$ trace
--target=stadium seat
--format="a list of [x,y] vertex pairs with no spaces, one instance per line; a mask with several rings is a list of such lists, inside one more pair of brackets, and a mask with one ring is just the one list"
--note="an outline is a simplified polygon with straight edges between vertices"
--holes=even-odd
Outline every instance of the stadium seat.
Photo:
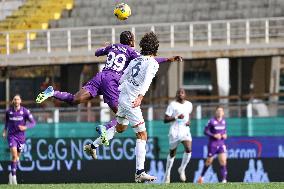
[[[51,20],[59,20],[61,17],[62,11],[67,10],[71,10],[74,5],[74,0],[28,0],[16,10],[9,16],[7,16],[4,20],[0,22],[0,30],[4,32],[12,30],[9,37],[10,45],[10,53],[15,52],[24,48],[28,36],[24,33],[16,33],[17,30],[43,30],[47,29]],[[6,35],[0,35],[0,44],[3,48],[0,53],[7,53],[6,46]],[[30,40],[35,40],[37,36],[36,32],[32,32],[29,36]]]

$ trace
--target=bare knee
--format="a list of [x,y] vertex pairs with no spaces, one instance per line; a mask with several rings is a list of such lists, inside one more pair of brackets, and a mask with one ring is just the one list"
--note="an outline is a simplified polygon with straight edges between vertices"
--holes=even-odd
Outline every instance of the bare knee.
[[18,160],[18,156],[13,154],[12,157],[12,161],[15,162]]
[[127,125],[122,125],[120,124],[116,126],[116,130],[118,133],[122,133],[123,132],[127,129]]
[[212,165],[213,161],[213,158],[207,158],[206,163],[205,162],[206,166],[208,166]]
[[227,160],[225,159],[220,159],[219,162],[221,166],[226,166],[227,162]]
[[86,102],[89,100],[91,100],[92,96],[91,95],[87,90],[83,89],[82,88],[79,92],[74,95],[73,102],[71,103],[76,104],[78,104]]
[[227,157],[225,153],[222,153],[218,155],[219,162],[221,166],[225,166],[227,163]]
[[170,157],[172,158],[176,156],[176,149],[172,149],[174,150],[170,150]]
[[227,164],[226,160],[222,161],[219,162],[221,166],[226,166]]
[[184,151],[187,153],[191,153],[192,149],[191,147],[192,145],[191,141],[184,141],[182,142],[184,147]]
[[140,132],[136,133],[137,139],[139,139],[147,141],[147,132],[145,131]]
[[191,150],[191,146],[185,146],[184,149],[186,153],[191,153],[192,149]]

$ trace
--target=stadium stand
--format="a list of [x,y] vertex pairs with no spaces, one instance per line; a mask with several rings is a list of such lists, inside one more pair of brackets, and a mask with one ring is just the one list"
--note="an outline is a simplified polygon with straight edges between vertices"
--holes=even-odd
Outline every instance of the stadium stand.
[[17,10],[24,2],[23,0],[7,0],[3,1],[0,1],[0,21],[5,19],[7,16],[11,15],[13,11]]
[[27,38],[33,41],[36,37],[36,32],[32,32],[27,35],[20,30],[28,30],[47,29],[48,27],[48,22],[51,20],[56,20],[61,18],[61,12],[65,9],[70,10],[73,6],[73,0],[28,0],[21,6],[10,15],[6,17],[3,21],[0,22],[0,32],[12,31],[10,30],[15,31],[19,30],[20,31],[9,35],[9,36],[2,34],[0,37],[0,45],[1,53],[7,53],[6,41],[9,40],[10,44],[9,50],[12,52],[14,51],[23,49]]
[[[40,30],[27,32],[23,35],[21,43],[14,45],[11,36],[18,34],[10,30],[10,39],[11,44],[7,43],[7,35],[2,33],[1,47],[3,56],[0,55],[0,59],[3,66],[12,65],[36,65],[87,62],[102,61],[94,58],[92,52],[107,41],[114,43],[119,39],[119,35],[122,30],[130,30],[134,31],[137,42],[146,31],[153,30],[159,35],[161,56],[169,56],[171,50],[179,53],[186,58],[201,58],[224,57],[223,50],[230,50],[230,56],[249,56],[250,54],[261,55],[273,55],[278,54],[278,48],[283,46],[279,43],[283,38],[284,8],[282,0],[260,0],[256,1],[250,0],[218,0],[214,0],[210,1],[206,0],[178,0],[174,1],[164,0],[146,0],[142,2],[138,2],[134,0],[124,1],[132,7],[132,18],[122,22],[115,18],[113,14],[113,9],[117,3],[122,1],[100,0],[63,0],[70,1],[72,9],[66,9],[60,13],[60,19],[49,19],[49,22],[45,22],[44,27],[50,30]],[[12,56],[14,49],[22,49],[16,56]],[[245,45],[247,46],[246,51],[238,52]],[[271,51],[262,51],[268,47]],[[5,51],[8,46],[9,52]],[[208,53],[209,50],[214,53]]]
[[[263,0],[238,0],[240,1],[232,0],[174,0],[176,1],[168,0],[144,0],[143,2],[132,0],[126,2],[132,7],[140,7],[137,9],[132,10],[132,15],[131,19],[127,20],[127,24],[148,23],[174,22],[197,21],[221,20],[255,18],[272,17],[279,17],[284,16],[284,1],[280,0],[269,0],[271,1]],[[69,14],[65,13],[62,19],[56,21],[51,24],[51,27],[71,27],[86,26],[109,25],[125,24],[125,22],[120,22],[113,18],[113,8],[117,2],[112,0],[75,0],[75,8]]]

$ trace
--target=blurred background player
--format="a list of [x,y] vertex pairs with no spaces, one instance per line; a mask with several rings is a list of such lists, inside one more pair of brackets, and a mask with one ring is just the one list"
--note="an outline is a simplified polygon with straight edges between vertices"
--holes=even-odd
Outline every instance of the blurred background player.
[[218,154],[219,164],[220,162],[221,170],[222,182],[225,183],[227,182],[227,163],[226,146],[224,141],[227,139],[226,120],[225,122],[224,115],[224,108],[220,106],[218,106],[215,113],[215,117],[209,120],[204,132],[209,138],[208,149],[208,157],[203,168],[201,175],[198,180],[198,183],[203,183],[203,177],[205,174],[207,170],[212,164],[214,157],[215,154]]
[[[103,95],[104,100],[115,114],[117,111],[119,91],[118,88],[119,84],[119,80],[121,76],[131,60],[141,55],[134,49],[135,40],[133,33],[129,31],[125,31],[120,34],[120,44],[112,44],[105,47],[99,49],[95,52],[95,56],[107,56],[107,58],[104,69],[100,72],[95,75],[82,89],[74,95],[70,93],[66,92],[54,91],[53,87],[49,86],[45,91],[39,94],[36,100],[37,103],[41,103],[48,98],[52,96],[57,99],[68,103],[74,105],[86,102],[99,95]],[[107,129],[115,126],[117,122],[116,122],[115,118],[105,125],[107,127],[98,127],[103,130],[100,132],[103,138],[102,143],[106,142],[105,128]],[[170,58],[157,58],[158,63],[166,62],[170,61],[171,62],[181,59],[179,56],[177,56]],[[117,132],[123,132],[124,128],[117,128]]]
[[184,152],[181,164],[178,170],[180,176],[180,180],[184,182],[186,181],[185,169],[191,158],[191,153],[192,139],[189,126],[190,126],[190,115],[192,111],[193,107],[191,102],[185,100],[186,94],[184,89],[181,88],[176,91],[176,99],[168,105],[165,115],[164,122],[167,123],[172,123],[169,132],[169,145],[170,149],[169,154],[167,158],[166,170],[164,180],[165,183],[170,183],[170,174],[171,170],[175,157],[178,144],[182,143],[184,147]]
[[116,126],[126,127],[130,123],[131,126],[136,134],[137,139],[136,142],[135,152],[136,158],[136,165],[135,182],[141,182],[152,181],[156,180],[156,177],[150,175],[145,172],[144,167],[145,160],[146,154],[146,148],[147,134],[146,130],[145,123],[140,106],[143,97],[148,90],[152,81],[156,74],[158,70],[159,66],[158,62],[154,58],[158,52],[159,42],[156,35],[152,32],[145,34],[142,38],[139,44],[141,49],[141,56],[131,61],[120,80],[120,90],[118,110],[117,115],[116,113],[118,125]]
[[25,131],[29,128],[30,128],[34,127],[36,122],[35,121],[32,115],[29,110],[22,106],[21,105],[21,98],[19,94],[15,95],[12,101],[13,106],[9,108],[6,112],[5,121],[5,126],[2,134],[3,138],[7,137],[11,155],[12,159],[11,164],[11,171],[9,175],[9,184],[17,184],[16,174],[17,166],[22,151],[23,151],[25,144]]

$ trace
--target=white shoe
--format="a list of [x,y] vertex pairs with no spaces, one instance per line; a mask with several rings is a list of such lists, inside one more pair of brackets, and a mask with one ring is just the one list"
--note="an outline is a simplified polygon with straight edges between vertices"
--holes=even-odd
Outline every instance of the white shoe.
[[8,184],[11,184],[9,185],[13,184],[12,179],[12,173],[10,173],[9,176],[9,180]]
[[17,179],[15,174],[13,177],[12,175],[12,183],[13,185],[17,185]]
[[221,181],[223,182],[221,183],[227,183],[227,180],[225,179]]
[[164,179],[164,183],[170,183],[170,175],[165,175]]
[[53,96],[54,94],[54,90],[52,86],[50,86],[46,88],[45,91],[42,92],[38,95],[36,99],[36,103],[41,103],[47,99]]
[[150,182],[154,181],[158,178],[154,176],[152,176],[150,175],[145,172],[142,172],[142,173],[138,175],[136,173],[135,176],[135,182],[137,183],[139,183],[148,182],[146,181]]
[[185,170],[183,170],[180,168],[182,167],[178,168],[178,171],[180,175],[180,180],[183,182],[187,181],[186,180]]
[[84,151],[94,159],[97,159],[96,150],[97,149],[93,149],[91,148],[91,144],[88,144],[84,146]]

